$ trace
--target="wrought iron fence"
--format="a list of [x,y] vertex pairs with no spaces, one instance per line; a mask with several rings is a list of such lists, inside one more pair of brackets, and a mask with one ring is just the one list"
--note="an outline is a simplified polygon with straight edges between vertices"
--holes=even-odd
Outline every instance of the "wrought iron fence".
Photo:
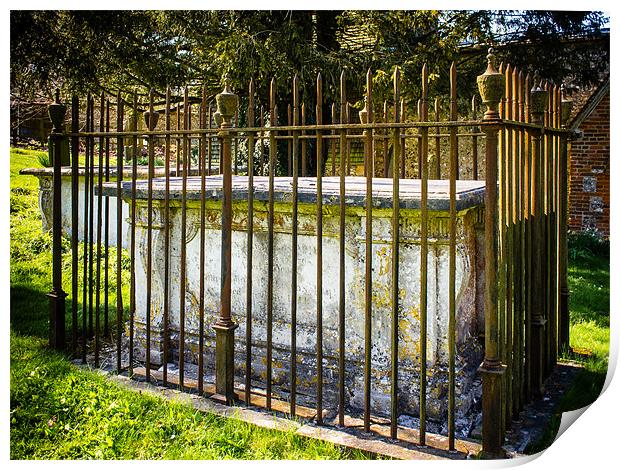
[[[70,353],[98,367],[111,358],[117,373],[180,387],[228,403],[236,401],[315,419],[318,424],[352,425],[351,380],[358,381],[364,397],[358,401],[363,429],[396,438],[411,435],[399,425],[400,411],[418,407],[417,443],[427,445],[429,382],[438,387],[439,413],[446,413],[447,450],[467,451],[456,437],[457,404],[462,352],[457,351],[463,314],[457,252],[464,242],[463,199],[468,193],[482,209],[474,216],[474,250],[465,257],[473,273],[473,318],[484,341],[484,359],[479,369],[482,380],[482,449],[486,456],[500,456],[505,431],[530,400],[540,393],[561,349],[569,345],[566,277],[567,132],[561,125],[568,109],[559,88],[507,66],[496,71],[490,51],[488,70],[477,79],[486,113],[467,119],[457,114],[456,66],[450,69],[449,106],[442,119],[439,98],[434,101],[434,121],[430,121],[427,67],[423,67],[417,119],[405,119],[398,70],[394,73],[392,106],[374,102],[371,71],[367,76],[364,108],[355,124],[347,101],[345,74],[341,75],[339,104],[324,103],[321,75],[317,76],[314,116],[302,101],[296,76],[293,80],[289,107],[276,102],[276,80],[271,81],[269,103],[256,103],[254,83],[248,84],[248,106],[239,119],[239,101],[227,82],[214,111],[204,92],[196,113],[186,90],[182,101],[173,112],[171,90],[167,91],[162,124],[151,91],[145,115],[146,130],[139,130],[138,114],[143,104],[133,95],[129,130],[125,129],[125,103],[120,91],[112,110],[109,97],[87,98],[85,128],[80,120],[80,100],[74,95],[71,107],[71,133],[60,130],[66,109],[57,99],[51,107],[53,171],[53,288],[50,294],[50,344],[65,349],[65,293],[63,289],[63,258],[70,258]],[[438,237],[433,214],[439,209],[447,248],[447,279],[429,281],[429,272],[442,269],[441,247],[433,245],[429,269],[429,243]],[[353,239],[359,245],[360,294],[352,307],[347,265]],[[405,224],[401,211],[412,211],[420,224],[414,231],[415,258],[401,254]],[[417,335],[405,383],[398,380],[403,373],[403,319]],[[71,170],[60,167],[60,150],[63,139],[71,141]],[[384,234],[384,265],[379,266],[373,232]],[[373,297],[379,277],[389,279],[387,300]],[[444,370],[427,356],[444,354],[432,339],[448,347]],[[285,307],[276,304],[284,275],[289,293]],[[187,294],[198,270],[198,298]],[[347,226],[347,214],[355,205],[357,225]],[[439,289],[447,289],[447,302],[434,304],[436,297]],[[386,398],[381,406],[371,400],[379,387]],[[71,238],[71,253],[62,253],[62,236]],[[219,234],[221,252],[214,255],[213,231]],[[144,144],[147,165],[141,169],[137,160]],[[359,339],[355,351],[346,351],[352,335]],[[235,264],[246,269],[243,287],[236,281],[244,269],[233,270]],[[70,193],[62,193],[62,177],[70,180]],[[281,109],[287,109],[287,123],[282,125]],[[197,236],[198,251],[187,246]],[[283,203],[291,205],[284,216],[280,208]],[[244,335],[234,338],[241,322]],[[156,167],[156,151],[164,163]],[[439,332],[428,338],[430,326]],[[81,166],[80,145],[85,149]]]

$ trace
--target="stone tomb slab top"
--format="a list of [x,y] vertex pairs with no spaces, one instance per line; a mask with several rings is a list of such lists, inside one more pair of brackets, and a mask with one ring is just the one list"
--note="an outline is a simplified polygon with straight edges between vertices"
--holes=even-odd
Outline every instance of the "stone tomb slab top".
[[[460,211],[477,206],[482,206],[484,202],[485,182],[476,180],[458,180],[456,184],[456,210]],[[428,180],[428,209],[434,211],[448,211],[450,206],[449,193],[449,180]],[[399,187],[400,209],[420,209],[421,193],[421,181],[416,179],[401,179]],[[366,177],[346,177],[345,201],[348,206],[364,207],[366,203]],[[392,179],[381,178],[373,178],[372,185],[373,208],[392,208]],[[316,204],[317,198],[316,177],[299,177],[298,182],[298,202],[305,204]],[[340,201],[340,177],[323,177],[323,205],[338,205]],[[292,177],[275,177],[274,182],[274,202],[292,203]],[[205,199],[210,200],[218,200],[222,198],[222,175],[205,176]],[[248,190],[248,176],[232,176],[232,200],[247,200]],[[254,176],[254,200],[269,201],[269,178],[265,176]],[[201,177],[191,177],[187,179],[186,194],[187,200],[199,200],[201,196]],[[171,177],[170,181],[169,200],[180,200],[182,195],[183,180],[179,177]],[[162,201],[165,197],[165,178],[153,178],[152,183],[152,199]],[[148,199],[148,180],[136,181],[136,199]],[[116,183],[103,184],[103,196],[117,196]],[[121,191],[122,197],[126,199],[131,198],[132,182],[123,181]]]

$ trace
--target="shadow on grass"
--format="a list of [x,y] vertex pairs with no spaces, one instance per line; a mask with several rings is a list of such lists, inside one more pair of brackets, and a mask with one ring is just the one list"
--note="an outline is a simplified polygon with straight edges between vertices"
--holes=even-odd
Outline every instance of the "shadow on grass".
[[49,301],[47,295],[39,290],[17,284],[19,285],[12,285],[10,291],[10,325],[12,330],[18,334],[33,336],[44,338],[48,338],[48,321]]

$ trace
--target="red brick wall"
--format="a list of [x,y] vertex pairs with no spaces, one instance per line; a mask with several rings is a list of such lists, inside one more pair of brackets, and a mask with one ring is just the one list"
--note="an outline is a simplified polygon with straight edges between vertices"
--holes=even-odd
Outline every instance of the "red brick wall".
[[610,129],[609,125],[610,105],[609,93],[607,93],[589,117],[585,119],[579,127],[583,132],[583,138],[572,141],[572,147],[569,166],[569,229],[579,231],[593,227],[606,237],[609,237],[610,169]]

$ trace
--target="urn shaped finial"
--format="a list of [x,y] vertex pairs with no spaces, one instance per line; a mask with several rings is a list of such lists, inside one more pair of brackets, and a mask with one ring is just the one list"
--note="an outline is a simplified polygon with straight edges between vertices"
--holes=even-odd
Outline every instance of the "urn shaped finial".
[[505,85],[505,76],[497,71],[495,65],[495,57],[493,48],[489,48],[487,56],[487,68],[484,74],[477,76],[477,82],[482,101],[486,105],[487,109],[484,115],[484,120],[500,120],[498,109],[499,104],[504,95]]
[[232,92],[230,82],[231,84],[230,77],[226,72],[222,79],[224,86],[224,88],[222,92],[216,96],[217,112],[220,115],[221,121],[220,127],[231,127],[232,123],[232,118],[234,115],[238,105],[238,96]]
[[573,104],[573,100],[566,96],[566,89],[563,83],[561,87],[561,118],[562,126],[566,128],[572,110]]
[[534,123],[542,123],[543,114],[547,106],[548,92],[542,88],[540,77],[538,71],[535,71],[534,76],[534,84],[530,92],[530,111],[532,115],[532,119]]
[[62,125],[65,117],[66,111],[66,106],[60,103],[60,91],[56,88],[55,95],[55,101],[48,108],[48,113],[53,125],[53,132],[61,132]]
[[364,108],[360,111],[359,112],[360,123],[363,124],[367,124],[368,122],[368,107],[367,98],[365,95],[364,100]]
[[147,111],[143,113],[144,121],[146,126],[149,131],[153,131],[157,125],[159,117],[159,112],[154,110],[152,116],[150,112],[151,111]]

